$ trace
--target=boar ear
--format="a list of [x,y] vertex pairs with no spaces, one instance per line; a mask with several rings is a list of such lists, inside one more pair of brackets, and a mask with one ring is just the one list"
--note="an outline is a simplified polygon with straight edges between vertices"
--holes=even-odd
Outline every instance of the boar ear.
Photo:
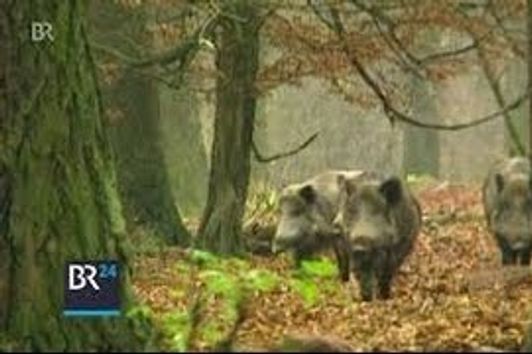
[[504,187],[504,179],[502,175],[498,173],[496,173],[494,177],[495,179],[496,189],[499,194],[503,189]]
[[337,177],[337,184],[340,188],[344,188],[346,181],[346,177],[344,175],[340,174]]
[[401,200],[403,192],[402,191],[402,183],[400,179],[396,177],[391,177],[382,183],[379,188],[380,193],[384,196],[387,202],[391,205],[393,205],[397,203]]
[[299,194],[307,203],[312,204],[316,199],[316,192],[313,186],[309,184],[303,187],[299,190]]

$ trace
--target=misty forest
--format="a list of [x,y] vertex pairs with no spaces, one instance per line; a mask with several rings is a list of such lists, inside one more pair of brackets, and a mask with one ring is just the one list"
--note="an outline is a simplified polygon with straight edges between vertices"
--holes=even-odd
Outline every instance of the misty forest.
[[[0,1],[0,351],[144,351],[149,350],[176,351],[532,351],[532,153],[532,0],[52,0]],[[80,259],[115,259],[122,265],[120,317],[86,319],[62,317],[64,262]],[[28,24],[37,19],[53,24],[53,41],[31,41]]]

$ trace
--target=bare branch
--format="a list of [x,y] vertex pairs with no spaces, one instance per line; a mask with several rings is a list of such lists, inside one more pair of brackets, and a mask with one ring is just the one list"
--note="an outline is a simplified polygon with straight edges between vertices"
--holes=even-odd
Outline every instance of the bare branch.
[[495,20],[496,24],[501,31],[505,40],[509,43],[511,48],[513,52],[521,57],[525,57],[525,53],[519,46],[512,38],[508,30],[504,25],[503,20],[496,10],[492,0],[488,0],[488,4],[487,8],[490,14]]
[[158,54],[149,58],[144,58],[140,59],[131,57],[115,48],[109,47],[95,41],[91,41],[91,47],[113,56],[127,64],[134,67],[141,68],[153,65],[165,65],[173,62],[182,60],[187,55],[199,44],[196,36],[192,36],[176,47],[163,53]]
[[362,79],[369,87],[381,102],[384,112],[393,125],[396,119],[421,128],[454,131],[460,130],[476,126],[481,124],[486,123],[519,107],[522,103],[528,99],[529,93],[527,92],[501,110],[477,119],[465,123],[453,124],[449,125],[445,124],[434,124],[424,123],[417,120],[400,111],[394,107],[377,83],[354,54],[352,54],[345,37],[345,31],[338,12],[334,7],[328,7],[333,19],[333,26],[332,30],[338,35],[342,43],[343,49],[351,63]]
[[424,63],[423,64],[459,55],[464,54],[471,51],[479,46],[479,41],[473,41],[473,42],[460,48],[453,50],[438,52],[429,54],[424,57],[418,59],[420,63]]
[[325,24],[326,24],[327,27],[332,28],[333,26],[332,22],[329,21],[318,8],[316,4],[311,0],[307,0],[307,4],[318,18]]
[[[501,109],[507,105],[506,100],[502,92],[498,81],[490,67],[482,46],[477,47],[477,55],[479,59],[480,65],[491,89],[495,99],[500,109]],[[522,155],[526,155],[526,149],[521,141],[508,111],[503,114],[507,130],[510,136],[512,142],[518,154]],[[471,31],[468,32],[475,39],[475,34]]]
[[[396,27],[396,23],[391,18],[387,16],[375,6],[367,6],[359,1],[357,0],[351,0],[352,3],[358,8],[368,14],[371,18],[380,35],[392,51],[398,58],[406,70],[421,78],[426,77],[421,72],[422,69],[420,60],[411,53],[397,36],[395,31]],[[385,31],[382,27],[382,23],[387,27]]]
[[346,40],[345,35],[345,30],[341,21],[339,14],[335,8],[330,7],[330,11],[333,19],[334,30],[340,38],[343,46],[343,49],[349,60],[363,80],[372,90],[382,103],[384,110],[392,125],[394,122],[394,116],[389,114],[390,108],[391,106],[385,94],[378,85],[375,80],[372,79],[369,73],[365,69],[356,56],[351,54],[351,52]]
[[[405,57],[412,63],[409,65],[402,60],[403,64],[407,65],[407,70],[414,72],[418,76],[423,65],[432,62],[454,56],[464,54],[478,47],[479,43],[487,39],[497,28],[497,26],[493,26],[481,36],[471,43],[460,48],[452,50],[433,53],[420,58],[410,52],[397,36],[395,31],[396,25],[392,19],[381,11],[377,6],[368,6],[362,3],[358,0],[350,0],[355,6],[364,11],[371,17],[381,35],[395,54],[399,56]],[[472,8],[465,3],[457,5],[461,12],[467,14],[464,8]],[[380,23],[384,23],[388,30],[386,34],[382,29]],[[499,16],[501,22],[502,20]]]
[[389,114],[393,114],[395,117],[404,122],[421,128],[452,131],[456,131],[480,125],[488,122],[506,114],[520,107],[529,97],[528,93],[524,93],[510,104],[498,111],[477,119],[472,120],[468,122],[448,125],[444,124],[429,124],[417,121],[392,107],[389,107]]
[[134,58],[114,48],[109,47],[95,41],[91,41],[91,47],[115,57],[130,66],[138,68],[143,68],[154,65],[167,65],[176,62],[180,62],[181,66],[190,59],[190,56],[194,54],[199,48],[202,40],[206,34],[210,34],[214,29],[218,23],[220,17],[210,17],[206,22],[195,31],[195,33],[187,38],[177,46],[171,49],[148,58]]
[[264,157],[259,151],[257,146],[253,140],[252,142],[252,150],[257,161],[261,163],[268,163],[276,160],[294,155],[298,153],[304,149],[308,146],[318,137],[319,133],[316,132],[306,140],[301,145],[294,149],[290,151],[276,154],[269,157]]

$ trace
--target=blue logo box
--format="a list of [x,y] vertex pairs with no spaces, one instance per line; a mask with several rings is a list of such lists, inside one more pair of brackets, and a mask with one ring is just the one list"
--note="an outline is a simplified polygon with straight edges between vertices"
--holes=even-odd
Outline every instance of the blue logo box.
[[88,317],[116,316],[120,315],[120,268],[118,262],[106,260],[107,261],[83,261],[69,262],[65,265],[64,278],[64,309],[63,313],[65,316]]

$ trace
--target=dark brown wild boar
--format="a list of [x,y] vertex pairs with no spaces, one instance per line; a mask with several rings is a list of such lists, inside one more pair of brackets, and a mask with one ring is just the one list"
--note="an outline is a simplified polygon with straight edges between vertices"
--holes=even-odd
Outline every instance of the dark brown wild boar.
[[516,157],[496,163],[488,174],[483,186],[483,202],[488,228],[495,238],[501,252],[503,265],[512,265],[518,263],[525,265],[530,264],[532,248],[532,184],[530,164],[527,158],[521,157]]
[[[338,262],[339,270],[347,270],[343,263],[346,257],[342,236],[334,233],[332,223],[338,210],[340,187],[338,183],[338,175],[355,180],[365,173],[356,169],[351,171],[328,171],[304,182],[290,185],[282,190],[279,201],[280,218],[272,244],[272,253],[277,254],[287,251],[291,251],[297,267],[299,267],[302,260],[307,259],[324,250],[333,248]],[[350,274],[340,273],[341,280],[347,281]]]
[[396,272],[412,249],[420,229],[421,223],[421,210],[417,201],[411,193],[405,183],[398,177],[384,178],[375,174],[367,174],[361,178],[351,179],[339,176],[339,183],[342,187],[341,200],[338,213],[333,225],[343,234],[349,245],[350,254],[348,268],[353,271],[359,283],[362,301],[369,301],[373,300],[374,284],[376,278],[378,289],[378,297],[382,299],[389,298],[392,279]]

